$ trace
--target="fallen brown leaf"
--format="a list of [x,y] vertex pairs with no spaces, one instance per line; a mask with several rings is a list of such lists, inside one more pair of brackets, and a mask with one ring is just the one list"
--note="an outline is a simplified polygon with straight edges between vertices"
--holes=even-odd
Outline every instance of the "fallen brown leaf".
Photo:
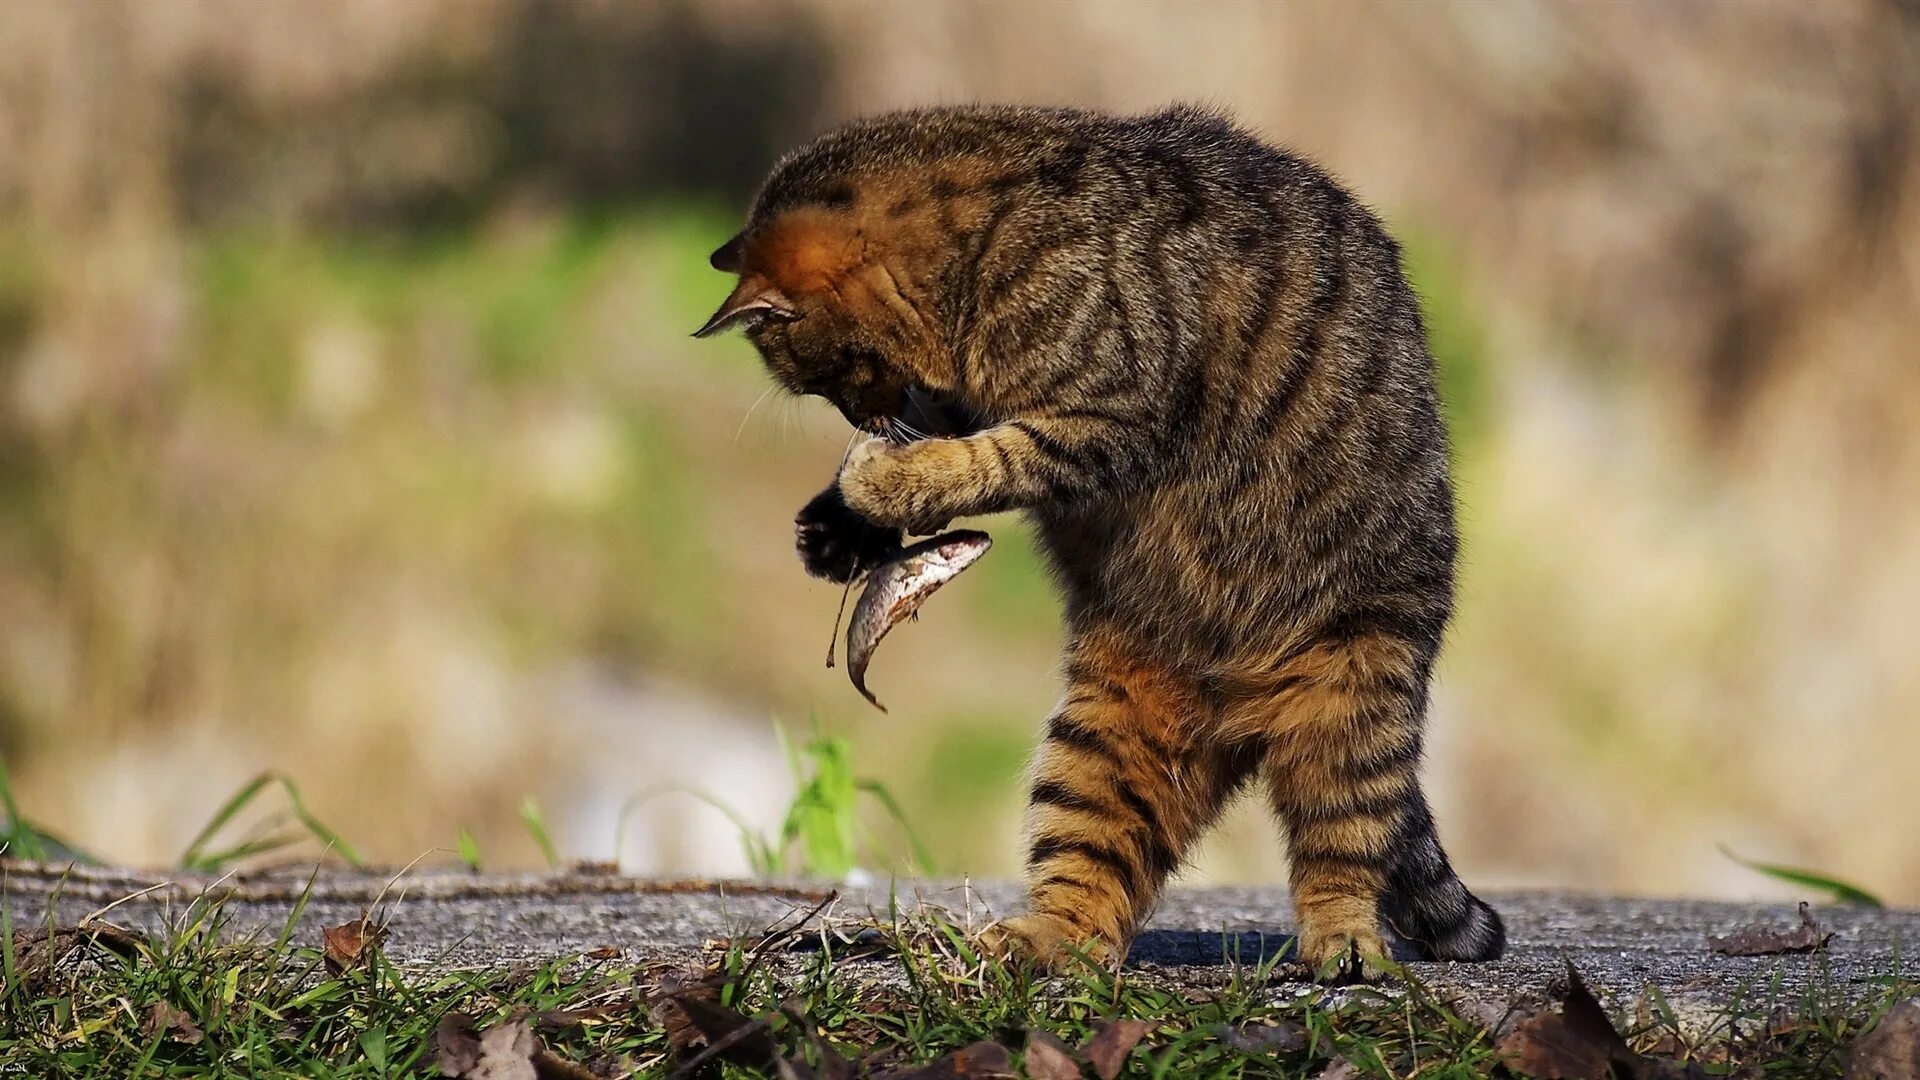
[[1755,956],[1810,952],[1820,949],[1834,935],[1822,929],[1812,914],[1809,903],[1801,902],[1798,911],[1800,924],[1785,930],[1769,924],[1759,923],[1742,928],[1727,936],[1709,936],[1707,943],[1712,951],[1728,956]]
[[1524,1020],[1496,1043],[1496,1049],[1509,1069],[1547,1080],[1602,1080],[1616,1063],[1632,1072],[1641,1062],[1614,1028],[1607,1015],[1569,963],[1567,987],[1560,1013],[1542,1012]]
[[50,931],[43,926],[14,931],[12,939],[15,970],[20,981],[30,986],[38,986],[60,965],[75,953],[91,949],[103,950],[125,958],[132,958],[138,954],[141,940],[134,932],[122,927],[96,920],[77,926],[56,927]]
[[1104,1024],[1081,1050],[1101,1080],[1114,1080],[1121,1070],[1127,1057],[1153,1025],[1135,1020],[1122,1020]]
[[364,917],[322,930],[324,960],[329,971],[336,976],[363,966],[388,935],[386,927],[372,922]]
[[1306,1030],[1298,1024],[1284,1022],[1280,1023],[1249,1023],[1226,1025],[1221,1040],[1234,1049],[1247,1054],[1281,1054],[1304,1050],[1309,1042]]
[[447,1013],[437,1025],[434,1040],[438,1068],[444,1076],[464,1076],[478,1066],[480,1051],[479,1036],[474,1021],[464,1014]]
[[981,1041],[953,1052],[925,1065],[892,1071],[876,1076],[875,1080],[1011,1080],[1015,1077],[1008,1049],[996,1043]]
[[444,1075],[469,1080],[540,1080],[533,1058],[543,1049],[538,1037],[524,1021],[502,1024],[482,1032],[475,1031],[471,1020],[463,1017],[464,1025],[454,1024],[454,1032],[449,1032],[449,1023],[456,1017],[450,1016],[443,1020],[440,1029],[440,1069]]
[[712,971],[663,968],[653,972],[654,984],[646,995],[650,1015],[665,1030],[670,1048],[682,1062],[675,1075],[688,1073],[713,1057],[722,1057],[741,1065],[762,1069],[777,1062],[777,1050],[765,1021],[747,1017],[719,1003],[721,981]]
[[511,1020],[479,1033],[472,1018],[459,1014],[449,1014],[441,1020],[435,1035],[438,1067],[443,1076],[465,1080],[599,1080],[594,1072],[581,1065],[566,1061],[550,1053],[526,1019]]
[[1024,1056],[1024,1068],[1031,1080],[1082,1080],[1081,1063],[1061,1041],[1049,1033],[1034,1029],[1030,1033]]
[[1848,1080],[1909,1080],[1920,1075],[1920,998],[1910,998],[1895,1004],[1870,1031],[1856,1039],[1846,1053],[1844,1077]]
[[157,1001],[150,1008],[143,1024],[143,1032],[147,1038],[166,1037],[188,1045],[196,1045],[203,1040],[203,1033],[187,1013],[163,1001]]
[[650,1016],[664,1029],[670,1047],[676,1055],[684,1056],[695,1052],[708,1043],[708,1037],[688,1012],[688,1002],[695,1001],[717,1004],[719,985],[711,972],[695,969],[663,969],[652,971],[653,984],[645,994]]

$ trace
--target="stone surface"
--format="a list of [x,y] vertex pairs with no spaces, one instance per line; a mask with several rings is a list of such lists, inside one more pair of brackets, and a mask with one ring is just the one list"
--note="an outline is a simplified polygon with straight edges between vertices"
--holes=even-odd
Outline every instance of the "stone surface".
[[[811,909],[828,896],[831,887],[740,882],[654,881],[577,871],[553,875],[479,875],[447,870],[417,871],[396,877],[339,871],[263,873],[217,880],[11,863],[5,866],[4,903],[15,926],[46,920],[49,904],[63,923],[94,915],[125,925],[153,929],[185,919],[195,902],[220,897],[230,934],[279,933],[299,899],[310,892],[294,940],[318,946],[322,928],[355,919],[375,903],[389,926],[388,953],[405,965],[492,969],[615,947],[629,961],[686,960],[714,939],[755,935],[777,921]],[[1461,995],[1481,1011],[1541,998],[1569,961],[1616,1008],[1629,1009],[1655,986],[1677,1012],[1703,1027],[1736,1003],[1749,1015],[1869,993],[1890,975],[1920,980],[1920,965],[1909,959],[1920,939],[1920,911],[1822,907],[1815,914],[1836,935],[1822,953],[1732,958],[1711,952],[1706,939],[1761,920],[1787,927],[1797,923],[1795,905],[1635,899],[1537,892],[1486,895],[1502,911],[1510,934],[1508,956],[1487,964],[1412,963],[1407,966],[1427,986]],[[1246,964],[1277,954],[1292,930],[1286,892],[1268,887],[1173,888],[1135,945],[1128,964],[1142,976],[1200,988],[1229,977],[1234,956]],[[930,904],[973,924],[1020,909],[1017,885],[901,882],[893,890],[901,909]],[[831,909],[842,917],[886,913],[889,897],[884,885],[842,887]],[[891,960],[857,961],[878,968]]]

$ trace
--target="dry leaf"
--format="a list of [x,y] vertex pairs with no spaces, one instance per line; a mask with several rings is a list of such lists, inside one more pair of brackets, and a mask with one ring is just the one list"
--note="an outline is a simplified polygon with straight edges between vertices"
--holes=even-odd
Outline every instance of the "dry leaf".
[[[469,1054],[450,1061],[443,1043],[441,1065],[443,1074],[468,1080],[540,1080],[533,1058],[542,1050],[539,1038],[523,1020],[496,1026],[474,1036]],[[457,1069],[449,1071],[449,1064],[458,1065]]]
[[707,1037],[687,1011],[687,1001],[718,1002],[718,987],[709,972],[690,969],[662,969],[654,972],[654,986],[646,995],[651,1017],[665,1030],[671,1050],[677,1055],[685,1056],[695,1052],[708,1043]]
[[1031,1080],[1081,1080],[1082,1072],[1080,1063],[1069,1049],[1053,1035],[1038,1029],[1030,1032],[1024,1056],[1024,1068]]
[[1234,1049],[1246,1054],[1281,1054],[1304,1050],[1309,1042],[1306,1030],[1296,1023],[1246,1023],[1227,1025],[1221,1037],[1222,1041]]
[[30,986],[37,986],[71,955],[84,949],[99,948],[128,959],[138,955],[141,939],[134,932],[116,925],[99,921],[88,921],[84,925],[58,927],[49,931],[43,927],[15,930],[12,939],[15,969],[20,980]]
[[1602,1080],[1610,1070],[1611,1058],[1606,1046],[1595,1044],[1576,1033],[1558,1013],[1542,1012],[1519,1024],[1496,1045],[1502,1060],[1512,1070],[1550,1080]]
[[1153,1025],[1135,1020],[1123,1020],[1104,1024],[1082,1050],[1101,1080],[1114,1080],[1121,1070],[1127,1057]]
[[1906,1080],[1920,1076],[1920,998],[1909,998],[1894,1005],[1873,1029],[1855,1040],[1845,1055],[1845,1080]]
[[764,1022],[749,1018],[719,1004],[719,984],[710,972],[684,969],[665,969],[655,974],[655,986],[647,996],[650,1015],[664,1028],[671,1050],[685,1061],[681,1069],[716,1056],[750,1067],[763,1068],[776,1060],[776,1048]]
[[434,1038],[438,1068],[444,1076],[464,1076],[477,1067],[479,1060],[480,1044],[475,1022],[465,1014],[449,1013],[438,1024]]
[[1560,1013],[1541,1012],[1519,1024],[1495,1045],[1501,1057],[1510,1069],[1547,1080],[1604,1080],[1613,1064],[1619,1064],[1633,1071],[1641,1062],[1617,1032],[1599,1004],[1569,964],[1567,988]]
[[369,959],[371,952],[379,947],[387,935],[386,926],[372,923],[364,916],[360,919],[323,930],[323,950],[325,962],[330,973],[337,976],[360,967]]
[[596,1074],[583,1066],[563,1060],[550,1053],[526,1019],[510,1021],[478,1033],[472,1018],[459,1014],[447,1014],[436,1029],[435,1040],[439,1069],[443,1076],[468,1080],[597,1080]]
[[187,1013],[162,1000],[152,1005],[143,1024],[143,1032],[148,1038],[167,1037],[189,1045],[196,1045],[202,1041],[203,1033]]
[[923,1066],[894,1071],[878,1076],[875,1080],[1012,1080],[1015,1076],[1007,1049],[997,1043],[982,1041],[970,1045]]
[[1833,936],[1831,932],[1823,931],[1812,914],[1809,903],[1803,902],[1799,906],[1800,925],[1786,930],[1767,924],[1753,924],[1726,936],[1710,936],[1706,942],[1713,952],[1730,956],[1753,956],[1811,952],[1819,949]]
[[1359,1080],[1363,1075],[1360,1069],[1344,1058],[1335,1058],[1319,1075],[1317,1080]]

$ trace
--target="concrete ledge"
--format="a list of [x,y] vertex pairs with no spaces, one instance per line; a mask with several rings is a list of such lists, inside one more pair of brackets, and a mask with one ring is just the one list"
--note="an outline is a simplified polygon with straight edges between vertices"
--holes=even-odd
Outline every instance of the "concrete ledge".
[[[317,946],[321,928],[351,921],[377,900],[391,929],[387,952],[409,967],[496,968],[616,947],[629,961],[686,960],[712,939],[756,934],[774,921],[813,907],[835,890],[819,883],[658,881],[579,871],[555,874],[477,875],[435,868],[397,876],[339,870],[261,873],[218,879],[7,862],[3,903],[16,928],[54,917],[68,924],[113,905],[106,919],[151,930],[182,919],[196,899],[219,897],[232,935],[261,931],[277,936],[301,895],[311,893],[294,940]],[[1819,953],[1731,958],[1710,951],[1706,938],[1758,922],[1790,927],[1797,920],[1793,904],[1655,900],[1543,892],[1486,894],[1506,919],[1511,944],[1506,958],[1487,964],[1412,963],[1408,967],[1424,984],[1477,1000],[1508,1001],[1541,994],[1572,962],[1595,989],[1625,1008],[1655,989],[1686,1012],[1738,1006],[1749,1014],[1861,996],[1890,975],[1919,980],[1920,911],[1822,907],[1815,914],[1836,936]],[[1278,887],[1174,887],[1130,955],[1129,968],[1176,985],[1203,987],[1228,977],[1234,955],[1247,964],[1279,951],[1291,933],[1289,901]],[[928,903],[975,922],[1020,909],[1021,890],[1016,884],[901,881],[892,890],[901,910]],[[890,890],[884,885],[841,888],[833,910],[842,916],[886,915]]]

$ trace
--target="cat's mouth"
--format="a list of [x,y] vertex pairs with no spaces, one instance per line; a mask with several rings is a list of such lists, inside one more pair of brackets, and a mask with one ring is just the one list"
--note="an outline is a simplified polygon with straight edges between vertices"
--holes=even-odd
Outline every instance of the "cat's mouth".
[[911,442],[930,438],[964,437],[985,427],[983,417],[953,394],[930,390],[918,383],[909,383],[901,390],[893,407],[863,424],[865,429],[899,443]]

